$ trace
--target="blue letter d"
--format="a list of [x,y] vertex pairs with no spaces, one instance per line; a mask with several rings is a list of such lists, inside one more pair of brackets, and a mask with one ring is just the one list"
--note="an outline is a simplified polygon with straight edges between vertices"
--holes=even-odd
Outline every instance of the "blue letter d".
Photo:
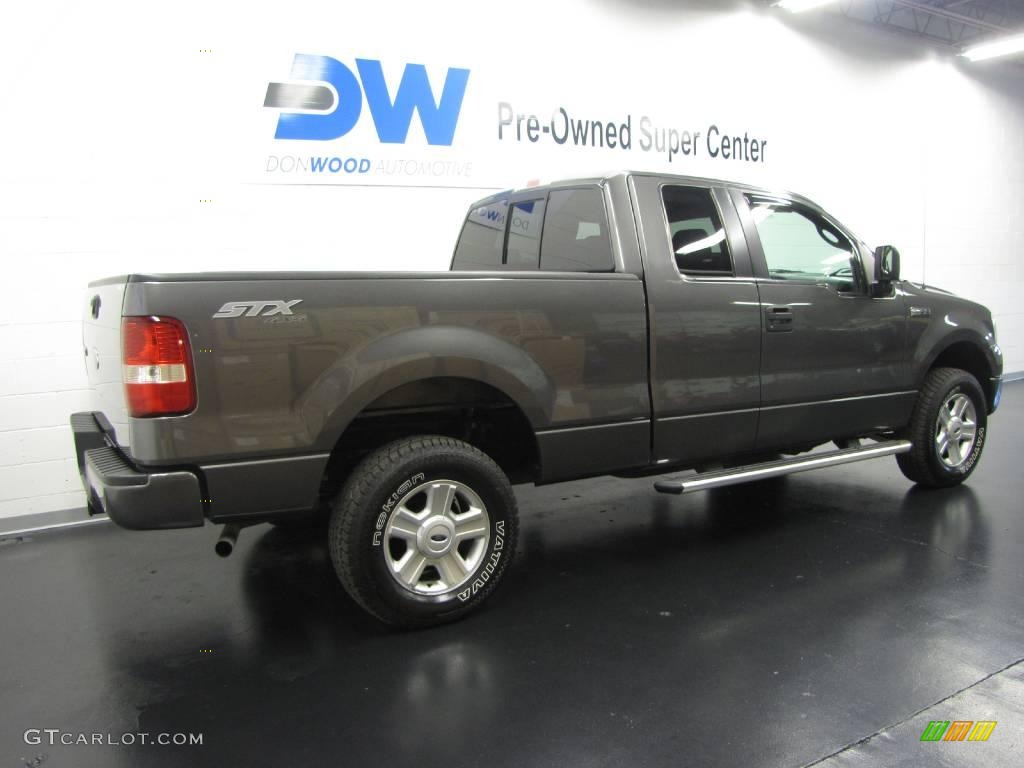
[[337,92],[338,99],[333,112],[323,114],[283,113],[279,116],[275,139],[332,140],[345,135],[354,127],[360,115],[362,106],[362,90],[354,74],[342,63],[330,57],[301,54],[296,54],[290,76],[292,80],[324,81],[330,83]]

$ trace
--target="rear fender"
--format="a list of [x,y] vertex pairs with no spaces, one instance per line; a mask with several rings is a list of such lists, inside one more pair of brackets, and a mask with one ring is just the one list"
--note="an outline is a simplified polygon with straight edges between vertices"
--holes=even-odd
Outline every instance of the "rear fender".
[[444,377],[474,380],[494,387],[512,400],[525,415],[535,432],[550,424],[556,390],[549,376],[525,351],[506,341],[479,330],[446,326],[428,326],[406,330],[380,338],[341,361],[323,374],[299,408],[310,434],[316,435],[317,450],[330,450],[353,419],[377,399],[400,386],[419,380]]

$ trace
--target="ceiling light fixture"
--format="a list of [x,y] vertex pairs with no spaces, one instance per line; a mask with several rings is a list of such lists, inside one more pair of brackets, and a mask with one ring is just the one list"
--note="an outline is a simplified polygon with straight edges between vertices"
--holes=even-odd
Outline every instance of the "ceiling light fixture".
[[1024,34],[1020,34],[997,39],[969,47],[960,54],[972,61],[979,61],[1024,52]]
[[834,2],[834,0],[778,0],[773,6],[784,9],[793,13],[797,13],[807,11]]

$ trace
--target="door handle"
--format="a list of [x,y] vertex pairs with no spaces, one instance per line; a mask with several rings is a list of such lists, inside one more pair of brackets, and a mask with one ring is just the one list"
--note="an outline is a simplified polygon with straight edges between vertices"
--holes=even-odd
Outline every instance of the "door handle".
[[769,306],[766,311],[766,315],[767,319],[766,328],[768,332],[791,332],[793,329],[793,313],[789,306]]

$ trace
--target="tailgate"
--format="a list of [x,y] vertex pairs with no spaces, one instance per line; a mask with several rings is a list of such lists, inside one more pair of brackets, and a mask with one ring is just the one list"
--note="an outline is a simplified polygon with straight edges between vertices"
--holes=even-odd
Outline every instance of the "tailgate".
[[89,385],[92,391],[92,410],[102,412],[115,431],[113,436],[121,447],[127,448],[129,444],[129,429],[125,395],[122,377],[121,346],[121,325],[122,307],[128,277],[119,277],[90,284],[84,301],[83,320],[83,335],[84,357]]

